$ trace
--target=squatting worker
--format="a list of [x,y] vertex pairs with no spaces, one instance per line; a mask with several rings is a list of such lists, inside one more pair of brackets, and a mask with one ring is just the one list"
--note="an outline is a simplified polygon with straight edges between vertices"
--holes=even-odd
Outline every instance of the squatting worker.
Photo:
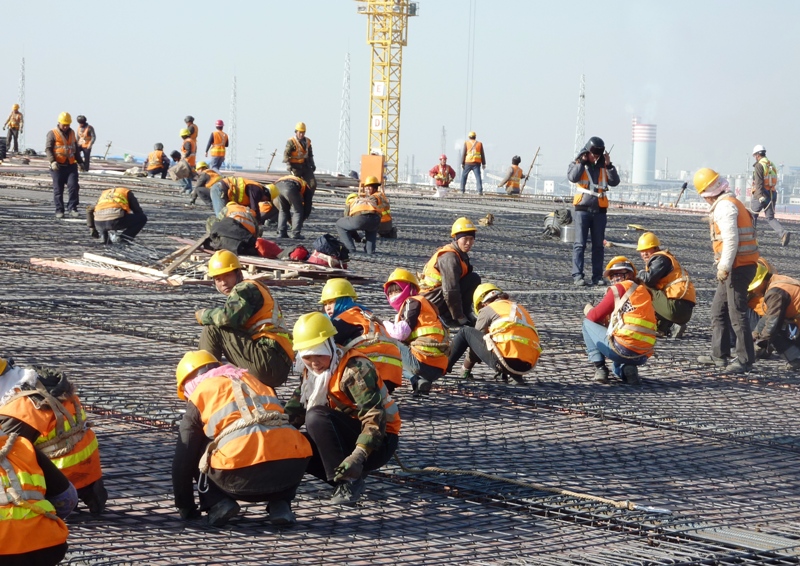
[[135,238],[146,224],[148,220],[133,192],[129,189],[121,187],[110,189],[102,192],[96,204],[87,208],[87,225],[90,229],[90,235],[94,238],[102,238],[104,244],[110,244],[109,231],[122,231],[123,242],[128,243]]
[[[575,239],[573,247],[572,275],[574,284],[578,286],[603,283],[604,251],[604,243],[608,204],[607,192],[609,187],[618,186],[620,179],[617,171],[612,164],[602,139],[598,137],[591,137],[574,161],[570,165],[568,171],[568,180],[576,185],[576,192],[573,199],[575,231]],[[584,253],[590,235],[591,237],[591,263],[592,267],[591,280],[587,282],[584,277]]]
[[753,149],[753,155],[755,159],[753,175],[752,194],[750,205],[750,211],[753,217],[753,223],[756,228],[759,213],[763,211],[769,225],[780,236],[781,246],[785,247],[789,244],[791,233],[785,229],[775,217],[775,207],[777,203],[777,190],[778,176],[776,167],[766,156],[766,148],[762,145],[756,145]]
[[11,143],[13,139],[13,152],[18,154],[19,150],[18,139],[20,133],[22,133],[24,124],[23,114],[19,110],[19,104],[13,104],[11,112],[5,123],[4,122],[3,130],[8,129],[6,137],[6,145],[8,151],[12,151],[11,147]]
[[55,214],[56,218],[63,218],[65,214],[65,209],[63,194],[66,185],[68,192],[68,201],[66,207],[66,212],[72,217],[77,219],[80,215],[77,210],[79,203],[78,165],[83,162],[80,154],[75,133],[70,126],[72,121],[70,113],[63,112],[59,114],[57,127],[49,131],[46,137],[45,152],[50,165],[51,175],[53,183]]
[[295,135],[288,139],[284,152],[283,161],[287,167],[287,171],[293,176],[302,178],[306,184],[306,193],[304,197],[303,220],[305,221],[311,214],[313,202],[313,198],[317,185],[314,173],[316,169],[311,141],[306,135],[306,126],[304,122],[298,122],[295,127]]
[[288,331],[285,327],[282,311],[266,286],[258,281],[244,281],[241,264],[236,255],[225,249],[214,253],[208,263],[208,275],[213,277],[217,290],[228,297],[223,307],[198,310],[195,315],[197,320],[203,327],[198,348],[208,351],[219,360],[224,355],[229,363],[247,370],[265,384],[275,388],[286,381],[294,359],[291,340]]
[[267,503],[268,520],[275,526],[286,526],[297,522],[290,506],[312,453],[308,440],[296,429],[290,425],[274,389],[264,384],[244,370],[231,365],[223,365],[209,352],[201,350],[185,353],[176,370],[178,398],[188,401],[181,421],[172,469],[175,504],[184,520],[199,517],[193,494],[193,481],[196,477],[200,503],[199,510],[207,512],[207,524],[219,527],[238,514],[240,507],[236,500]]
[[787,361],[783,369],[790,371],[800,371],[800,348],[792,337],[792,328],[796,334],[800,318],[800,281],[789,277],[771,273],[766,264],[759,262],[754,278],[748,288],[750,299],[763,298],[763,314],[753,331],[753,337],[757,350],[767,351],[770,346]]
[[322,313],[312,312],[301,316],[293,327],[294,345],[298,358],[297,369],[302,372],[301,383],[287,403],[285,409],[291,423],[299,429],[304,423],[314,453],[306,471],[335,487],[330,502],[334,504],[354,505],[363,493],[368,472],[380,468],[389,461],[397,448],[401,421],[397,406],[387,391],[373,364],[356,349],[342,350],[333,342],[336,331],[331,321]]
[[217,183],[221,178],[220,174],[216,171],[210,168],[206,162],[201,161],[197,163],[197,169],[198,177],[194,185],[193,191],[191,195],[189,204],[194,205],[198,197],[207,205],[213,205],[211,194],[211,187]]
[[695,289],[688,272],[668,249],[661,250],[659,238],[653,232],[645,232],[639,238],[637,248],[646,267],[638,275],[641,282],[650,292],[658,321],[658,330],[663,335],[669,335],[674,338],[681,338],[691,317],[696,301]]
[[452,242],[436,250],[425,266],[420,281],[420,294],[434,304],[445,323],[449,326],[474,325],[475,317],[471,313],[471,301],[475,290],[481,282],[480,276],[474,272],[468,254],[475,242],[477,228],[467,217],[461,217],[456,220],[451,228]]
[[145,168],[149,177],[154,177],[159,174],[161,179],[166,179],[168,170],[170,166],[170,162],[169,158],[165,153],[163,143],[156,143],[154,146],[154,150],[148,154],[147,163]]
[[476,132],[472,131],[468,135],[468,139],[465,143],[462,152],[462,162],[461,193],[464,195],[469,173],[473,172],[476,180],[477,194],[482,196],[482,183],[481,172],[486,166],[486,160],[485,153],[482,142],[476,140]]
[[336,221],[335,227],[339,238],[351,254],[356,253],[355,238],[361,239],[358,233],[359,229],[364,232],[365,248],[366,254],[374,254],[376,250],[376,244],[381,222],[381,213],[382,207],[378,190],[381,182],[374,176],[368,176],[354,199],[347,198],[350,202],[346,205],[344,216]]
[[[756,273],[759,254],[752,216],[747,209],[729,190],[728,182],[711,169],[704,168],[697,171],[694,177],[694,184],[697,191],[711,207],[709,213],[712,245],[717,272],[717,286],[711,306],[712,339],[711,354],[698,356],[698,362],[723,368],[723,373],[738,374],[749,372],[755,359],[753,339],[749,322],[747,290]],[[736,358],[731,360],[731,326],[736,339]]]

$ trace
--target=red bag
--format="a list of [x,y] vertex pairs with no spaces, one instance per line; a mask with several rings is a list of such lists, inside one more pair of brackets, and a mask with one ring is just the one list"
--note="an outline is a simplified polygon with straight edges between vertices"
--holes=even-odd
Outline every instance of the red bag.
[[298,261],[302,262],[306,260],[309,256],[309,252],[304,246],[298,246],[289,254],[289,258],[294,261]]
[[337,258],[322,253],[317,250],[315,250],[308,259],[306,262],[327,267],[336,268],[347,269],[347,263]]
[[260,256],[269,259],[277,259],[282,250],[276,243],[259,237],[256,242],[255,246]]

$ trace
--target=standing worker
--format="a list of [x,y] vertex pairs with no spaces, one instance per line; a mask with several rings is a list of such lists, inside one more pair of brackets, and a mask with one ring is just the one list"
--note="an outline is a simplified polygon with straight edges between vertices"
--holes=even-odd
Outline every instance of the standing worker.
[[19,153],[18,138],[20,133],[22,133],[24,122],[23,115],[19,110],[19,104],[13,104],[11,112],[5,123],[4,122],[3,130],[8,129],[6,139],[7,150],[11,152],[11,142],[13,139],[13,153]]
[[291,238],[299,240],[303,239],[302,230],[305,218],[306,199],[310,199],[307,182],[302,178],[295,175],[288,175],[278,179],[275,183],[280,196],[276,202],[279,210],[278,221],[278,238],[289,238],[289,220],[291,215]]
[[377,192],[380,186],[380,181],[374,176],[368,176],[364,181],[364,186],[360,188],[356,198],[351,200],[345,208],[345,213],[343,217],[336,221],[336,228],[339,238],[352,255],[356,252],[354,237],[360,238],[357,231],[364,230],[365,252],[370,255],[376,253],[376,243],[381,222],[381,205]]
[[451,166],[447,164],[447,156],[443,153],[439,159],[439,164],[435,166],[429,171],[429,175],[433,178],[436,186],[439,187],[448,188],[452,180],[455,178],[456,172]]
[[283,162],[287,164],[287,170],[292,175],[304,179],[307,185],[307,189],[304,199],[304,207],[303,220],[307,219],[311,214],[313,199],[317,184],[314,174],[316,169],[311,141],[306,136],[306,125],[302,122],[298,122],[295,127],[295,135],[288,139],[284,152]]
[[191,169],[191,174],[183,180],[184,186],[183,192],[189,195],[192,191],[192,178],[195,170],[196,160],[196,142],[191,137],[190,131],[186,128],[185,128],[180,131],[180,136],[182,140],[181,152],[182,158],[186,160]]
[[763,300],[764,312],[753,331],[753,338],[757,351],[767,351],[770,346],[787,361],[783,369],[793,371],[800,370],[800,349],[796,340],[793,340],[791,325],[796,329],[800,318],[800,281],[789,277],[771,273],[766,264],[759,262],[755,276],[748,288],[750,301],[759,297]]
[[229,144],[228,135],[223,131],[224,123],[221,119],[216,121],[215,125],[215,129],[210,136],[205,152],[205,156],[209,157],[209,150],[211,155],[210,162],[211,168],[219,171],[222,167],[226,153],[226,149]]
[[763,211],[769,225],[780,236],[781,246],[785,247],[789,244],[791,233],[783,228],[779,221],[775,217],[775,207],[777,203],[777,186],[778,178],[777,171],[774,165],[766,156],[766,148],[762,145],[756,145],[753,149],[753,156],[756,161],[754,165],[750,211],[752,215],[754,228],[756,226],[759,213]]
[[75,133],[70,126],[72,121],[70,113],[63,112],[59,115],[57,127],[49,131],[46,137],[45,153],[50,164],[51,175],[53,183],[55,211],[56,218],[63,218],[65,213],[63,194],[65,185],[68,191],[68,199],[66,211],[71,217],[76,218],[81,217],[77,209],[79,201],[78,164],[82,162]]
[[462,153],[462,164],[461,193],[464,194],[469,173],[473,171],[476,181],[478,195],[482,195],[483,190],[482,186],[481,169],[485,170],[486,162],[485,153],[482,142],[476,141],[476,132],[472,131],[467,135],[469,139],[465,142]]
[[195,314],[196,321],[203,326],[198,347],[221,359],[224,354],[227,361],[238,367],[246,369],[263,383],[272,387],[280,386],[287,380],[294,358],[291,339],[285,326],[282,311],[266,286],[258,281],[244,281],[241,263],[236,255],[225,249],[214,253],[208,262],[208,275],[213,278],[217,290],[227,297],[224,307],[198,310]]
[[95,205],[87,208],[87,225],[90,229],[90,233],[93,238],[102,238],[104,244],[110,244],[109,232],[122,230],[122,241],[129,244],[140,232],[147,222],[147,218],[132,191],[121,186],[103,191]]
[[190,115],[187,115],[184,120],[185,126],[189,133],[189,137],[194,141],[196,146],[199,131],[197,127],[194,122],[194,117]]
[[505,187],[507,195],[520,195],[520,186],[524,173],[522,169],[519,165],[521,162],[521,156],[514,156],[512,159],[512,164],[504,177],[498,184],[498,188]]
[[584,255],[587,242],[590,236],[592,241],[591,252],[592,268],[591,285],[603,284],[604,242],[607,219],[608,199],[606,195],[608,188],[617,186],[620,181],[619,174],[611,162],[602,139],[598,137],[591,137],[583,149],[569,167],[567,176],[569,181],[577,185],[573,201],[574,208],[575,236],[573,249],[572,274],[574,285],[584,287],[587,283],[584,278]]
[[96,141],[96,135],[95,130],[87,121],[86,117],[82,115],[78,115],[77,120],[79,125],[77,129],[77,138],[79,149],[83,159],[83,163],[82,170],[86,172],[89,168],[92,148]]
[[[728,191],[728,182],[711,169],[703,168],[696,172],[693,180],[697,192],[710,206],[711,238],[717,270],[716,276],[718,283],[711,306],[712,338],[711,355],[698,356],[698,362],[723,368],[724,373],[737,374],[750,372],[755,359],[753,338],[749,322],[747,290],[756,273],[759,255],[753,219],[746,207]],[[736,359],[730,361],[731,345],[730,326],[736,338]]]
[[161,179],[165,179],[171,162],[164,152],[164,147],[162,143],[156,143],[154,146],[154,150],[148,154],[146,170],[149,177],[154,177],[159,174]]

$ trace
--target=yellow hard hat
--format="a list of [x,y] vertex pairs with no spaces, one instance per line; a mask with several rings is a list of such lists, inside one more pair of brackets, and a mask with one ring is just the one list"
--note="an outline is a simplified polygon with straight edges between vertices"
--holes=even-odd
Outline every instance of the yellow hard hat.
[[770,273],[768,267],[763,263],[758,262],[757,266],[757,270],[755,275],[748,287],[748,292],[752,292],[762,284],[764,280]]
[[272,183],[265,185],[268,190],[272,201],[274,202],[279,196],[279,190],[277,186],[273,183]]
[[377,177],[371,175],[366,177],[363,183],[364,186],[376,185],[380,185],[381,183],[378,179]]
[[454,237],[456,234],[466,232],[477,232],[477,228],[471,220],[465,217],[459,217],[453,224],[451,228],[451,237]]
[[210,364],[215,364],[219,365],[219,361],[214,355],[207,351],[204,350],[190,351],[184,354],[176,369],[177,395],[182,401],[186,399],[183,388],[183,384],[189,379],[194,377],[198,369]]
[[716,183],[719,178],[719,174],[710,168],[702,168],[696,172],[694,176],[693,181],[696,191],[701,195]]
[[476,137],[476,133],[475,131],[471,131],[468,133],[468,137],[470,138],[474,138]]
[[496,296],[498,294],[502,293],[502,289],[491,283],[481,283],[476,289],[473,295],[473,302],[474,312],[478,314],[480,305],[490,298],[490,295]]
[[638,241],[637,247],[637,251],[642,251],[651,249],[660,246],[660,241],[654,233],[650,232],[644,232],[640,237]]
[[414,285],[418,290],[420,286],[417,277],[411,272],[402,268],[396,268],[388,277],[384,287],[384,291],[390,284],[399,281],[407,282]]
[[350,204],[353,201],[358,198],[358,193],[350,193],[346,198],[346,204]]
[[191,135],[188,129],[186,128],[182,128],[179,133],[180,137],[187,137]]
[[16,103],[12,105],[12,110],[18,110],[20,108],[19,104],[16,104]]
[[207,163],[204,161],[200,161],[199,163],[198,161],[196,168],[197,170],[206,169],[209,167]]
[[227,250],[219,250],[214,253],[210,259],[208,265],[208,276],[213,277],[230,272],[238,269],[242,269],[242,265],[235,254]]
[[304,122],[298,122],[295,127],[295,131],[304,132],[306,132],[306,126]]
[[58,119],[58,123],[64,125],[70,125],[72,121],[71,115],[67,112],[63,112],[59,114]]
[[304,350],[313,347],[322,343],[334,336],[337,332],[330,319],[324,314],[320,312],[312,312],[300,316],[293,328],[293,349],[296,351]]
[[616,256],[610,260],[606,266],[603,276],[606,278],[611,271],[628,271],[632,272],[634,276],[637,274],[637,270],[630,260],[624,256]]
[[6,370],[8,366],[8,362],[6,358],[0,358],[0,375],[2,375]]
[[353,286],[350,281],[344,278],[332,278],[327,281],[322,290],[319,303],[324,304],[335,299],[345,297],[350,297],[357,300],[357,294]]

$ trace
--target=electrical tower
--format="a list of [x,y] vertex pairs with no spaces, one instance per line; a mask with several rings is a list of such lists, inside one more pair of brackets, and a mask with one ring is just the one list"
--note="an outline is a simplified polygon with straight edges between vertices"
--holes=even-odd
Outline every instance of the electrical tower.
[[368,16],[367,43],[372,47],[370,81],[370,103],[368,145],[368,152],[373,153],[377,152],[385,157],[387,180],[397,182],[398,176],[399,141],[401,100],[402,48],[407,45],[407,34],[408,18],[418,14],[418,3],[407,0],[357,0],[360,4],[356,11]]
[[[21,61],[19,86],[18,103],[20,106],[20,112],[25,113],[25,58],[23,57]],[[26,129],[23,125],[22,131],[19,135],[19,146],[22,153],[25,149],[25,133]]]
[[351,167],[350,140],[350,55],[348,51],[345,58],[345,62],[340,113],[340,119],[339,134],[337,152],[337,171],[346,175],[350,173]]
[[235,74],[233,80],[230,113],[230,124],[228,130],[229,135],[228,166],[230,167],[237,162],[236,150],[237,146],[237,80]]
[[441,152],[442,154],[446,154],[447,142],[446,134],[446,130],[444,126],[442,127],[441,142]]
[[259,171],[261,168],[261,164],[263,148],[261,143],[259,143],[256,149],[256,157],[257,163],[256,167]]
[[585,75],[581,74],[580,87],[578,111],[573,158],[578,155],[580,151],[585,145]]

